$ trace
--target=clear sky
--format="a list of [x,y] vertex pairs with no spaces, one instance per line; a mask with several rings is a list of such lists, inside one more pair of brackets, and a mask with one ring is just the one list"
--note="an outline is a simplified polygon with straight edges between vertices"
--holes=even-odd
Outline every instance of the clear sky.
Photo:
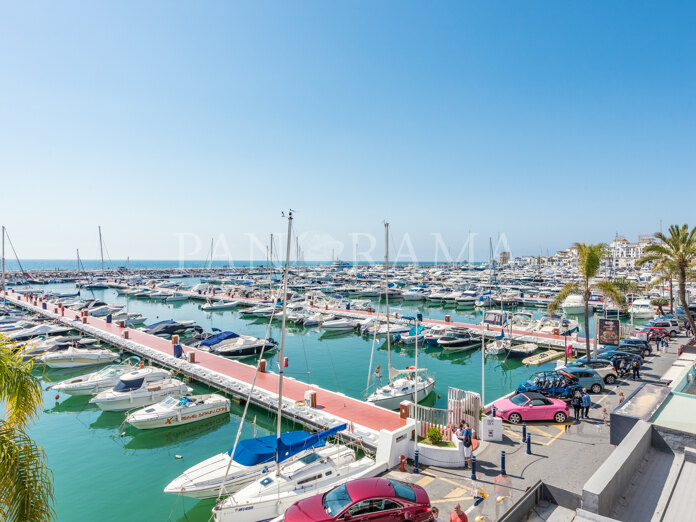
[[145,1],[20,2],[1,0],[0,9],[0,222],[6,225],[20,256],[28,258],[70,258],[78,247],[85,258],[98,257],[97,225],[101,223],[111,258],[165,259],[179,256],[181,233],[197,234],[206,245],[196,256],[193,241],[184,245],[185,254],[204,259],[210,237],[224,237],[229,252],[218,251],[218,257],[249,258],[251,233],[263,242],[270,232],[283,233],[281,210],[296,209],[295,223],[307,258],[329,259],[334,243],[347,245],[340,257],[351,259],[351,233],[374,233],[378,244],[374,257],[382,256],[382,221],[391,221],[395,251],[407,232],[419,259],[433,259],[436,232],[454,253],[458,253],[469,231],[477,233],[476,255],[486,258],[489,238],[504,234],[514,255],[553,252],[575,241],[610,241],[616,232],[634,237],[673,222],[696,224],[693,208],[696,155],[696,11],[692,2],[592,1],[413,2],[403,1]]

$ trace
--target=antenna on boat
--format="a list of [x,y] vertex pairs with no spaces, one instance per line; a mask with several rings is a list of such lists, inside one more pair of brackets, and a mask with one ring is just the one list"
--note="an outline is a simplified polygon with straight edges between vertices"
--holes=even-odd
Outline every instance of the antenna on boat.
[[391,352],[390,347],[391,341],[390,334],[389,301],[388,280],[389,246],[389,223],[385,221],[385,266],[385,286],[384,290],[385,296],[386,323],[387,329],[387,340],[388,362],[388,375],[390,386],[393,381],[393,370],[391,359]]
[[101,267],[102,273],[104,270],[104,264],[103,245],[101,227],[102,226],[98,226],[99,236],[100,247]]
[[6,295],[5,272],[5,227],[3,224],[2,229],[2,277],[1,275],[2,281],[1,280],[2,287],[3,307],[7,306],[6,305]]

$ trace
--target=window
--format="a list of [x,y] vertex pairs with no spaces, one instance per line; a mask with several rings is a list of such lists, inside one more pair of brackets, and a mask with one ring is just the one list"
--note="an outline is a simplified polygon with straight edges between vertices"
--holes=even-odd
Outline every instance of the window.
[[352,502],[345,485],[341,485],[325,494],[322,500],[323,507],[328,515],[336,515]]
[[527,401],[528,399],[523,395],[519,394],[512,397],[511,397],[510,401],[514,404],[520,406],[524,405]]
[[412,501],[416,502],[416,495],[411,486],[407,484],[393,480],[388,480],[394,489],[396,496]]
[[530,403],[531,406],[541,406],[545,405],[545,401],[542,399],[533,399]]

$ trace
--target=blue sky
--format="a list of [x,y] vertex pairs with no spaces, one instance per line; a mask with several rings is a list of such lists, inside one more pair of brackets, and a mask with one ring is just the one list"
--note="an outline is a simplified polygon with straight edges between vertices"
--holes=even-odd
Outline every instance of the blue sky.
[[249,258],[251,233],[263,242],[270,232],[284,232],[280,211],[293,207],[307,257],[328,258],[333,244],[347,244],[341,257],[350,258],[351,233],[373,233],[379,243],[374,258],[382,256],[382,221],[391,221],[395,250],[407,232],[419,259],[433,259],[435,232],[457,253],[470,230],[477,233],[476,256],[486,258],[489,238],[504,234],[514,255],[552,252],[575,241],[609,241],[617,231],[630,237],[656,231],[660,223],[693,221],[694,166],[696,162],[696,41],[693,37],[694,6],[687,2],[360,2],[188,2],[2,2],[0,23],[0,172],[3,198],[0,215],[22,258],[66,258],[78,247],[84,257],[98,257],[97,224],[102,224],[111,258],[176,258],[180,253],[180,233],[197,234],[206,246],[211,237],[224,237],[231,258]]

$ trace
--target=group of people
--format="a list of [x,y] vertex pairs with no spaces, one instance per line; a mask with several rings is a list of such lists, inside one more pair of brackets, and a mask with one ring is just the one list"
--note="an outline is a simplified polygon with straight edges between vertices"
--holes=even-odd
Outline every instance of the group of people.
[[625,358],[620,359],[618,362],[613,358],[611,362],[613,363],[619,377],[622,378],[632,373],[632,380],[640,380],[640,375],[641,363],[638,357],[634,357],[632,361],[630,361]]
[[[462,509],[459,503],[457,503],[454,508],[454,510],[450,513],[449,522],[468,522],[468,517]],[[439,509],[436,507],[432,507],[431,511],[434,518],[434,522],[443,522],[439,515]]]
[[582,393],[578,390],[576,391],[571,400],[571,404],[574,410],[574,416],[576,421],[582,420],[583,416],[585,419],[589,418],[589,410],[592,405],[592,401],[590,396],[586,388],[583,388]]
[[652,337],[655,342],[656,350],[658,352],[662,351],[665,352],[669,345],[669,334],[657,333]]

